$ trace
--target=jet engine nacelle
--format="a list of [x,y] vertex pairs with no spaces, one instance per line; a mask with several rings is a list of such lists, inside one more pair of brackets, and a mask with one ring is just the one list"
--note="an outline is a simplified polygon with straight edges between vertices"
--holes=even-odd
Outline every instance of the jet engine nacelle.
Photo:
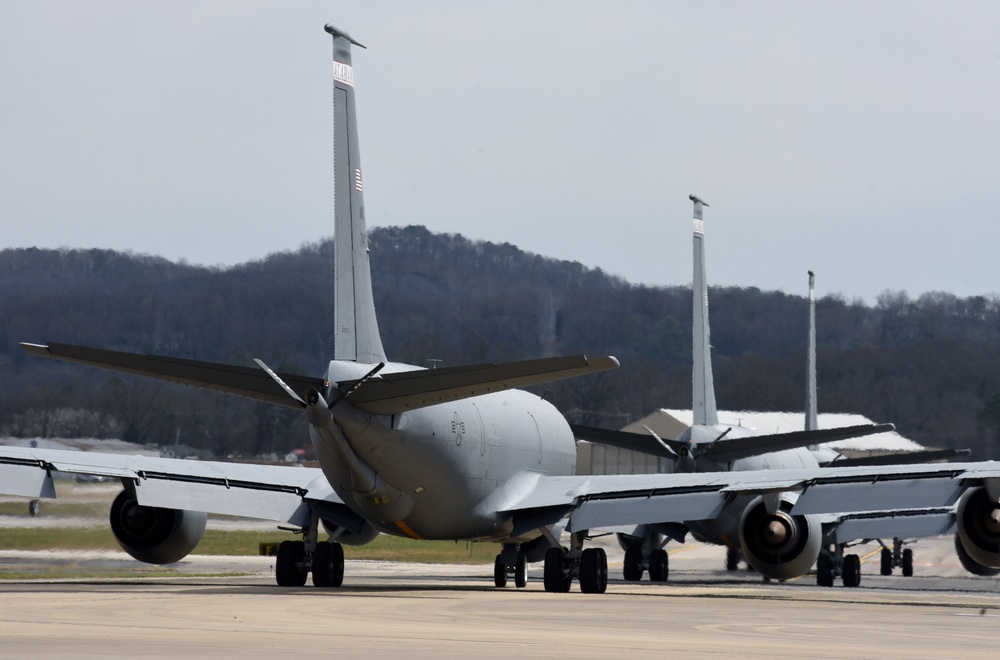
[[971,558],[963,545],[959,534],[956,533],[954,539],[955,550],[960,562],[965,570],[974,575],[985,577],[994,577],[1000,574],[1000,568],[993,568],[980,564]]
[[122,490],[111,505],[110,522],[113,533],[121,548],[135,559],[149,564],[167,564],[179,561],[193,550],[203,535],[207,519],[207,513],[143,506]]
[[757,572],[770,579],[785,580],[803,575],[815,564],[821,548],[822,532],[819,520],[812,516],[790,514],[791,510],[798,496],[794,494],[781,494],[775,512],[769,513],[763,497],[756,498],[744,509],[740,522],[740,542],[744,556]]
[[326,532],[338,542],[344,545],[355,546],[365,545],[371,542],[379,536],[380,532],[365,521],[357,531],[350,531],[335,522],[329,521],[325,519],[320,520]]
[[986,489],[981,487],[968,490],[961,498],[957,511],[957,519],[958,537],[969,558],[979,565],[990,568],[1000,568],[1000,504],[991,500]]

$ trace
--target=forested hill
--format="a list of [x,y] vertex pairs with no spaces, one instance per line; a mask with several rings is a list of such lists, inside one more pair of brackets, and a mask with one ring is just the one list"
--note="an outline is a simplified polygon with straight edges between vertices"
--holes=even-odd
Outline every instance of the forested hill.
[[[8,249],[0,252],[0,360],[5,375],[0,386],[0,434],[19,436],[111,435],[138,442],[188,445],[225,455],[288,451],[308,438],[302,420],[293,411],[29,356],[17,347],[19,341],[54,341],[247,365],[257,356],[281,370],[319,375],[332,355],[332,240],[229,268],[205,268],[148,256],[101,250]],[[478,242],[413,226],[372,229],[370,241],[376,304],[385,347],[391,359],[419,365],[455,365],[578,353],[616,355],[623,366],[613,372],[551,384],[547,396],[574,422],[619,427],[659,407],[690,408],[691,288],[636,286],[600,270],[526,253],[511,245]],[[905,293],[884,293],[872,307],[831,295],[817,302],[820,410],[859,412],[879,421],[893,421],[904,435],[931,446],[973,447],[976,458],[1000,458],[996,440],[1000,417],[1000,299],[933,293],[911,300]],[[722,409],[798,411],[804,406],[806,298],[751,288],[712,288],[712,338],[717,398]]]

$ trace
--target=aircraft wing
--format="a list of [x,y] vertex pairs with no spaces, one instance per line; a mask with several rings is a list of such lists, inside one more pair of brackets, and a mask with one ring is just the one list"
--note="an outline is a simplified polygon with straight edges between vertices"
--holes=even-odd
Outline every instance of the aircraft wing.
[[894,424],[869,424],[829,429],[813,430],[720,439],[706,446],[700,454],[718,462],[726,462],[766,453],[808,446],[828,442],[860,437],[895,430]]
[[77,451],[2,446],[0,450],[0,493],[37,498],[56,498],[54,478],[55,473],[93,475],[131,481],[140,505],[238,516],[284,522],[299,526],[308,524],[310,506],[335,518],[341,509],[348,511],[318,468],[201,461]]
[[[288,396],[272,378],[262,369],[152,355],[145,355],[55,343],[45,345],[21,343],[21,347],[30,354],[107,369],[119,372],[150,377],[165,381],[198,387],[298,409],[299,403]],[[323,379],[281,373],[280,377],[301,396],[309,387],[322,391],[324,387]]]
[[620,363],[613,357],[590,358],[580,355],[574,356],[549,358],[494,364],[485,364],[436,369],[426,369],[389,373],[363,382],[349,381],[337,383],[340,388],[347,391],[358,385],[347,398],[352,404],[365,411],[377,414],[394,414],[417,408],[509,389],[538,384],[615,368]]
[[820,468],[712,473],[625,475],[584,475],[568,477],[539,476],[532,487],[522,489],[522,494],[510,501],[504,510],[514,512],[515,528],[519,528],[518,519],[529,520],[543,518],[547,512],[554,516],[560,509],[570,514],[569,531],[632,525],[711,519],[717,516],[729,499],[737,496],[796,491],[799,495],[791,514],[863,513],[953,507],[966,487],[984,485],[1000,490],[1000,462],[977,463],[847,468]]
[[[954,533],[956,529],[956,513],[954,508],[937,508],[899,511],[846,514],[840,517],[832,526],[830,537],[833,542],[838,544],[875,539],[888,539],[892,538],[907,539],[928,537]],[[823,531],[827,530],[826,524]]]

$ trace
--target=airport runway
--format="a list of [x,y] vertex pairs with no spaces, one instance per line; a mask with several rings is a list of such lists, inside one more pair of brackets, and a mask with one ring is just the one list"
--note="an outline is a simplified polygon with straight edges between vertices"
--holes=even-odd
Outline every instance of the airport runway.
[[[527,589],[492,587],[492,567],[348,561],[344,588],[280,588],[274,585],[273,558],[191,556],[172,566],[168,577],[70,580],[0,580],[0,653],[6,658],[71,657],[228,657],[271,658],[293,654],[387,657],[607,657],[635,654],[661,656],[904,657],[996,657],[1000,648],[1000,579],[971,577],[959,565],[951,538],[925,539],[914,545],[916,577],[878,576],[877,544],[853,549],[864,558],[862,583],[859,589],[818,588],[812,575],[784,583],[765,583],[753,573],[723,571],[724,550],[694,543],[670,547],[671,580],[664,585],[626,583],[620,579],[622,554],[611,536],[594,541],[607,549],[612,577],[606,595],[549,594],[541,588],[541,564],[533,565]],[[23,551],[1,550],[0,574],[43,575],[53,568],[91,574],[120,574],[151,569],[118,552]],[[43,516],[0,516],[0,528],[26,526],[72,527],[104,523],[106,507],[117,488],[79,487],[82,502],[93,498],[96,512],[64,516],[43,504]],[[212,519],[210,526],[273,530],[273,525]]]
[[[491,566],[450,566],[348,561],[346,585],[339,589],[274,587],[270,558],[192,557],[184,569],[198,574],[215,570],[241,570],[241,577],[177,577],[153,579],[0,582],[0,648],[4,657],[72,656],[77,657],[274,657],[300,653],[376,657],[506,656],[523,657],[606,657],[641,653],[659,656],[908,657],[996,657],[1000,642],[1000,581],[952,574],[948,561],[935,565],[932,555],[947,557],[947,538],[923,544],[917,578],[879,577],[874,563],[866,563],[861,589],[818,588],[811,576],[785,584],[767,583],[744,571],[729,573],[718,569],[719,549],[699,547],[672,555],[671,581],[665,585],[635,584],[613,579],[605,595],[551,594],[542,591],[540,564],[533,568],[527,589],[491,587]],[[66,562],[66,555],[4,551],[3,565],[32,560]],[[113,552],[89,560],[126,561]]]

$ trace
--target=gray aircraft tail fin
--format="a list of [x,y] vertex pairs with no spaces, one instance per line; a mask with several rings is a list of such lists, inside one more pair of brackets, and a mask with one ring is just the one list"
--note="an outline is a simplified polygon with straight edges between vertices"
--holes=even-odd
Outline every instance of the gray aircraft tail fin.
[[705,263],[703,208],[709,206],[693,194],[688,197],[694,204],[693,231],[693,252],[694,260],[693,293],[693,397],[692,405],[694,425],[717,425],[718,421],[711,360],[711,351],[708,311],[708,292]]
[[360,158],[351,49],[352,44],[365,47],[344,33],[327,24],[325,29],[333,37],[333,82],[335,234],[335,342],[334,359],[372,364],[386,361],[376,319],[369,262],[369,252],[363,198],[363,178]]
[[805,431],[818,430],[817,388],[816,369],[816,338],[815,315],[815,301],[814,288],[815,276],[813,271],[808,271],[809,279],[808,306],[808,338],[807,361],[807,381],[805,405]]

